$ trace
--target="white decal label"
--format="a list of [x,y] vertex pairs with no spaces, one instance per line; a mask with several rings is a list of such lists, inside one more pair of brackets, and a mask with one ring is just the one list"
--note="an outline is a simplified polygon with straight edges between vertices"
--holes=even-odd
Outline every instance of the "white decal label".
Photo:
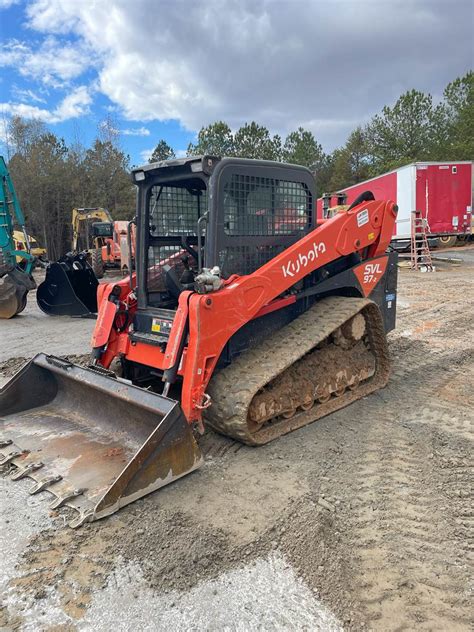
[[378,263],[374,264],[366,264],[364,268],[364,283],[370,283],[375,282],[382,273],[381,265]]
[[286,265],[282,265],[283,277],[293,277],[298,274],[300,270],[305,268],[312,262],[318,259],[319,255],[326,252],[326,247],[324,243],[317,243],[315,241],[309,251],[305,254],[300,253],[294,260],[290,260]]
[[357,214],[357,223],[358,227],[360,227],[368,223],[369,221],[369,214],[368,209],[364,209]]

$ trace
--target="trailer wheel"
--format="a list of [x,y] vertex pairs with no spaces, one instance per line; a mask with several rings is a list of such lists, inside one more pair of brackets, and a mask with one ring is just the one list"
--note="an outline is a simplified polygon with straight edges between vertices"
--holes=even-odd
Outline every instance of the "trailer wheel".
[[454,247],[458,238],[455,236],[450,236],[444,235],[446,236],[439,236],[438,238],[440,246],[447,247]]
[[95,249],[91,251],[91,265],[95,275],[99,279],[104,276],[104,265],[102,257],[101,249]]

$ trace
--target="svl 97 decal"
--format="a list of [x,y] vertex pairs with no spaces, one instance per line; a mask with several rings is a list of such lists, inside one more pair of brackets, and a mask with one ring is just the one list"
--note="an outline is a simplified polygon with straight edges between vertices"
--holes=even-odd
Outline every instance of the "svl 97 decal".
[[354,269],[354,272],[360,284],[363,293],[365,297],[368,297],[380,280],[384,274],[387,266],[388,260],[387,255],[371,261],[363,263]]

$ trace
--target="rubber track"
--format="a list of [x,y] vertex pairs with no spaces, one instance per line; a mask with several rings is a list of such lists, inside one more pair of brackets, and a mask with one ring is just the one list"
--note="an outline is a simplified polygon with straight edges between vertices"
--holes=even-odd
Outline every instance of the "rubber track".
[[[386,385],[390,367],[387,343],[381,313],[376,304],[368,299],[341,297],[328,297],[320,301],[306,312],[283,328],[274,336],[263,341],[237,358],[231,365],[223,369],[212,378],[208,391],[214,404],[206,411],[205,422],[217,431],[249,445],[261,445],[308,424],[353,402]],[[247,411],[255,394],[278,375],[310,351],[343,324],[359,312],[363,312],[366,318],[370,348],[376,359],[376,371],[374,376],[363,382],[353,391],[348,390],[341,397],[333,397],[325,404],[316,403],[310,411],[301,411],[291,418],[264,425],[258,432],[251,434],[247,424]]]

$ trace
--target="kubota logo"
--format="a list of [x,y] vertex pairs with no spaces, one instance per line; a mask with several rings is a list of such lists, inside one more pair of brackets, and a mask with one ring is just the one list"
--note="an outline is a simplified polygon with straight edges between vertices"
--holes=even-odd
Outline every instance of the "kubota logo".
[[318,259],[319,255],[326,252],[326,247],[324,243],[318,243],[314,242],[309,251],[305,254],[300,253],[294,260],[290,260],[286,265],[282,265],[283,275],[285,277],[293,277],[298,274],[300,270],[305,268],[312,262]]

